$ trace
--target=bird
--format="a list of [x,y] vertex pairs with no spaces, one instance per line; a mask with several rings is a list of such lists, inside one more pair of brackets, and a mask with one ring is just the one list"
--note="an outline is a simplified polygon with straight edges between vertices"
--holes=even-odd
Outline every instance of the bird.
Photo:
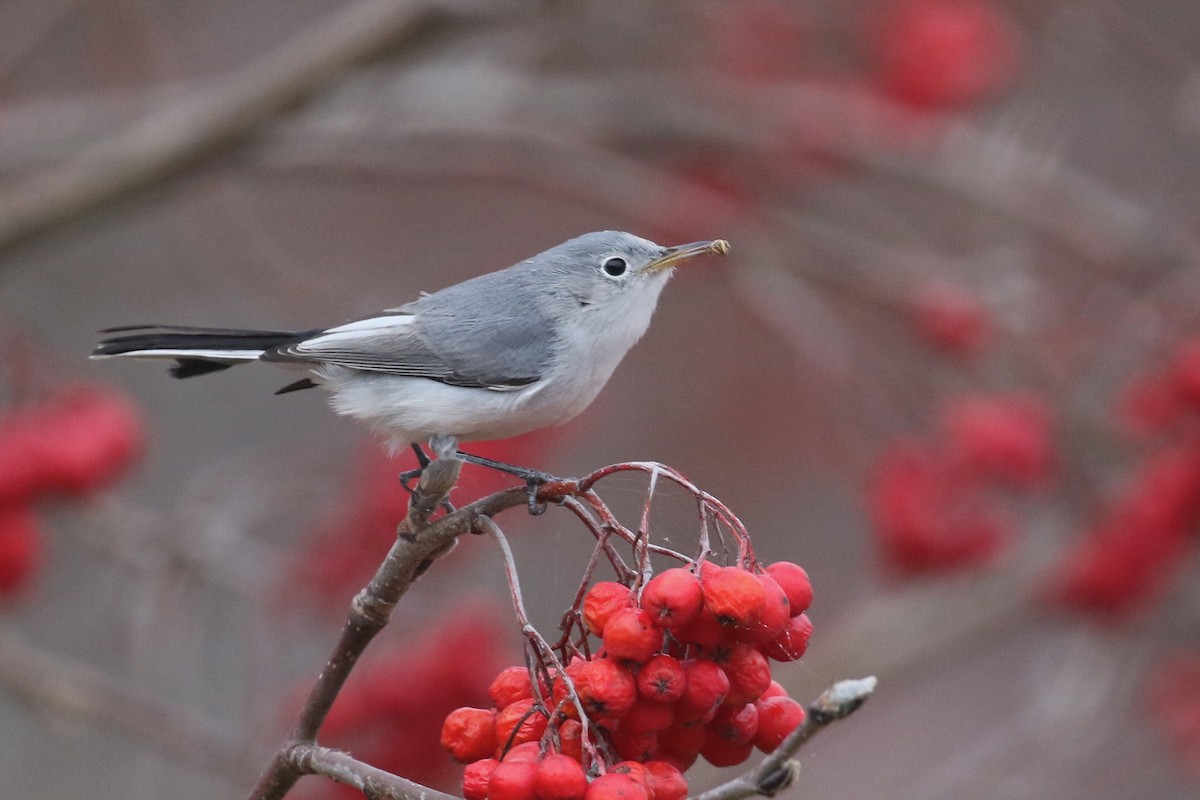
[[646,332],[662,291],[677,266],[702,255],[726,256],[731,247],[723,238],[666,247],[625,231],[600,231],[580,235],[504,269],[478,276],[372,315],[332,327],[293,331],[194,327],[178,325],[136,325],[106,329],[91,358],[173,359],[170,373],[177,378],[201,376],[256,361],[303,372],[305,376],[279,389],[277,395],[318,386],[329,392],[332,410],[360,421],[388,439],[394,449],[427,442],[438,458],[454,458],[460,442],[502,439],[570,421],[594,400],[629,350]]

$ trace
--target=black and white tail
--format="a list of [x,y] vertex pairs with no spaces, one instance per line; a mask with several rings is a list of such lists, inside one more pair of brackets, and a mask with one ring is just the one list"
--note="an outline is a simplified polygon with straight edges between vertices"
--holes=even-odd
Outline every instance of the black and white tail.
[[148,359],[171,359],[176,362],[169,373],[177,378],[188,378],[226,369],[237,364],[257,361],[268,349],[302,340],[312,335],[314,331],[294,332],[208,328],[161,325],[142,325],[106,329],[100,333],[118,334],[102,339],[92,354],[92,358],[126,357]]

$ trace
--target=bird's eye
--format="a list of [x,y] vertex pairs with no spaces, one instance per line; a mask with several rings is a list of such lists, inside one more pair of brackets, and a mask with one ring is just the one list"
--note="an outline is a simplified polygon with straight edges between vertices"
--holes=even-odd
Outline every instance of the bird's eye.
[[617,257],[611,257],[603,262],[602,268],[607,275],[614,277],[618,277],[624,274],[627,270],[627,263],[623,258]]

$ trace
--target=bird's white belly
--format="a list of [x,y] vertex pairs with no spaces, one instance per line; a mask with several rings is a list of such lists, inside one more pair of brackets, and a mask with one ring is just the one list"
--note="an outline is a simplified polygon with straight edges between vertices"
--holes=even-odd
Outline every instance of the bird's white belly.
[[604,381],[567,381],[547,379],[520,389],[505,391],[459,387],[427,379],[324,368],[319,373],[332,393],[331,404],[338,413],[362,420],[400,444],[425,441],[436,434],[449,434],[462,441],[499,439],[566,422],[582,411],[594,399]]

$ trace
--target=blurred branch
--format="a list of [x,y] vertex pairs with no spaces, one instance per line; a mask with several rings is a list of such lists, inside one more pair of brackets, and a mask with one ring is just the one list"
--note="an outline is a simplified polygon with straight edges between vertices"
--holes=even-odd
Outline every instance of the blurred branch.
[[5,626],[0,628],[0,681],[13,695],[39,707],[66,715],[93,720],[108,729],[132,734],[176,759],[193,764],[241,784],[256,769],[249,758],[253,749],[226,728],[180,708],[165,704],[139,689],[115,681],[100,670],[44,651],[31,643],[15,630]]
[[302,100],[347,67],[378,54],[387,47],[414,35],[436,12],[454,9],[454,4],[432,0],[359,0],[209,87],[193,91],[177,102],[147,115],[129,129],[78,154],[59,167],[34,176],[11,190],[0,202],[0,253],[92,210],[109,201],[161,181],[250,131],[256,125]]

